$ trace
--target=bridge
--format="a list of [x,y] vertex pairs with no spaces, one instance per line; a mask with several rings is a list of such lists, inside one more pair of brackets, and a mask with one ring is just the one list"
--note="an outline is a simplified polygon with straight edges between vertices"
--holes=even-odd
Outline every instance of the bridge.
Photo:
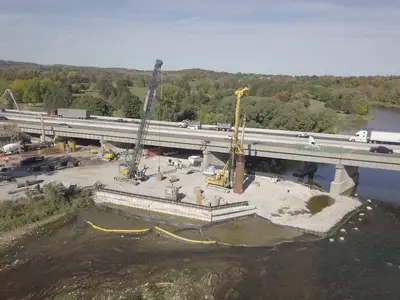
[[[297,133],[288,131],[277,131],[257,129],[246,129],[244,143],[245,155],[282,159],[331,164],[336,166],[335,178],[331,185],[330,191],[334,194],[341,194],[355,185],[358,180],[358,167],[374,168],[392,170],[400,170],[400,146],[392,147],[395,153],[391,155],[370,153],[368,145],[348,142],[348,137],[344,136],[328,134],[313,134],[317,141],[319,147],[311,147],[306,139],[295,137]],[[23,113],[3,113],[10,121],[17,124],[22,132],[36,134],[54,135],[77,138],[99,140],[103,140],[134,144],[138,125],[130,123],[117,123],[109,118],[105,119],[100,118],[87,120],[43,118],[43,127],[39,115]],[[203,150],[205,163],[211,162],[213,158],[212,152],[228,153],[230,146],[230,140],[226,138],[229,133],[207,129],[201,130],[194,130],[178,128],[176,123],[162,122],[153,122],[149,129],[146,142],[147,145],[195,150]],[[60,122],[67,123],[69,127],[61,126]]]

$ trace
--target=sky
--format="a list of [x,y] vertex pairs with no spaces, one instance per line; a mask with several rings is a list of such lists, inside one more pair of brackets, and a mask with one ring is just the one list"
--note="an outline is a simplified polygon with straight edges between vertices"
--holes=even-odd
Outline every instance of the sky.
[[209,69],[218,71],[269,74],[306,75],[384,75],[400,73],[400,1],[396,0],[223,0],[27,0],[0,0],[0,59],[33,62],[44,64],[63,64],[87,66],[152,69],[157,58],[164,60],[163,70],[196,68]]

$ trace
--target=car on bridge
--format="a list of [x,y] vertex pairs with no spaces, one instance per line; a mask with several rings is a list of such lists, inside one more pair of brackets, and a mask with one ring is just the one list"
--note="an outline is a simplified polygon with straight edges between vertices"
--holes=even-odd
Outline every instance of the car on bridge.
[[375,153],[392,154],[393,154],[393,150],[388,148],[384,146],[378,146],[376,147],[371,147],[369,151]]
[[301,134],[297,134],[296,137],[304,138],[308,138],[311,136],[307,133],[299,133]]
[[114,122],[123,123],[128,123],[128,121],[123,119],[116,119],[118,120],[114,120]]
[[71,126],[65,123],[59,123],[58,126],[66,127],[67,128],[71,128]]
[[0,120],[8,120],[8,118],[4,116],[0,116]]

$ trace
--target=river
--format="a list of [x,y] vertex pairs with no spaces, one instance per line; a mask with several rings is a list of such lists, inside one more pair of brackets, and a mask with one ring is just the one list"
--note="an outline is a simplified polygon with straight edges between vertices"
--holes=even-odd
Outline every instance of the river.
[[[394,171],[374,169],[364,168],[359,168],[359,182],[355,192],[360,196],[369,198],[378,199],[385,202],[400,204],[400,172]],[[379,130],[384,131],[400,132],[400,109],[388,108],[376,108],[371,109],[371,113],[374,117],[374,119],[369,121],[362,126],[361,129]],[[334,165],[318,165],[318,171],[315,176],[314,181],[321,185],[324,190],[329,190],[329,186],[334,177]],[[351,134],[358,130],[354,130],[346,133]],[[286,175],[290,175],[292,173],[287,171]]]
[[[364,211],[365,216],[354,216],[344,227],[346,233],[337,232],[333,237],[334,241],[327,240],[287,243],[274,247],[241,248],[190,245],[153,235],[140,238],[128,235],[95,231],[78,217],[46,227],[40,232],[20,241],[17,245],[0,257],[0,299],[186,299],[217,299],[279,299],[340,300],[344,299],[361,300],[377,299],[394,300],[400,299],[400,208],[387,203],[400,204],[400,173],[369,169],[360,169],[360,182],[355,193],[374,200],[368,205],[373,209]],[[379,109],[373,111],[376,118],[363,126],[372,129],[397,131],[396,124],[400,124],[400,113],[395,113],[391,110]],[[326,189],[333,178],[333,166],[320,166],[314,180]],[[127,226],[125,217],[94,212],[92,216],[98,223],[106,219],[117,227]],[[160,287],[169,285],[173,288],[166,291]],[[345,237],[341,242],[338,237]]]

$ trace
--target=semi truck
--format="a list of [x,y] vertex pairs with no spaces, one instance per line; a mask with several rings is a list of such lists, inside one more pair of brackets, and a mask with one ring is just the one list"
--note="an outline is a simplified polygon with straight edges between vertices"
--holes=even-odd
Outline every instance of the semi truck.
[[47,116],[58,117],[70,118],[83,119],[88,119],[90,118],[90,114],[88,110],[80,109],[60,108],[58,109],[52,109],[47,111]]
[[202,125],[203,124],[199,121],[185,120],[183,120],[179,125],[180,128],[198,129],[201,129]]
[[232,125],[228,123],[217,123],[216,127],[215,125],[215,130],[220,131],[231,131],[232,129]]
[[352,142],[375,143],[383,143],[396,144],[400,144],[400,133],[394,132],[375,131],[371,130],[360,130],[362,131],[357,131],[354,135],[349,137],[349,141]]

